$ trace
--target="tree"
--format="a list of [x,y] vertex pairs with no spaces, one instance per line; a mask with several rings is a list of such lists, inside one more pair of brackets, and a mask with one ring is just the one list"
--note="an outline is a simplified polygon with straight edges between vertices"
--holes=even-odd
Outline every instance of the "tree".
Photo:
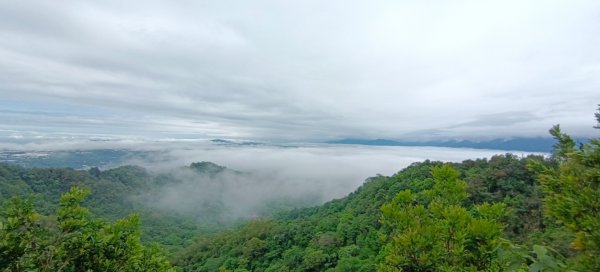
[[[544,201],[546,215],[551,218],[557,223],[575,232],[576,236],[570,245],[579,252],[575,267],[588,271],[600,271],[600,220],[600,138],[591,139],[589,143],[581,144],[578,148],[572,138],[562,132],[559,125],[555,125],[549,132],[557,141],[553,154],[554,158],[560,163],[558,169],[550,168],[532,162],[530,167],[540,173],[539,180],[545,194]],[[600,113],[596,113],[596,119],[600,125]]]
[[598,111],[599,112],[595,113],[595,117],[597,121],[597,125],[594,127],[600,129],[600,105],[597,106],[599,106]]
[[0,221],[0,271],[23,271],[32,268],[41,255],[40,253],[39,244],[45,241],[40,240],[41,229],[38,223],[39,215],[33,210],[33,202],[31,198],[26,199],[17,198],[9,200],[4,211],[5,220]]
[[433,185],[430,189],[414,192],[410,190],[401,191],[391,202],[382,206],[382,223],[387,225],[392,231],[384,250],[384,259],[380,266],[381,271],[442,271],[483,270],[490,269],[494,264],[501,241],[500,237],[504,226],[498,221],[506,215],[505,205],[501,204],[483,204],[475,206],[469,210],[461,205],[467,198],[466,183],[458,178],[460,173],[448,165],[432,167]]
[[60,205],[56,219],[57,226],[50,224],[43,225],[38,214],[33,209],[33,201],[29,199],[14,198],[9,201],[5,209],[5,216],[0,224],[0,271],[6,271],[123,271],[173,271],[169,263],[156,246],[146,247],[140,242],[139,218],[135,215],[125,219],[121,219],[112,224],[92,219],[89,211],[80,205],[90,191],[73,186],[70,191],[61,196]]

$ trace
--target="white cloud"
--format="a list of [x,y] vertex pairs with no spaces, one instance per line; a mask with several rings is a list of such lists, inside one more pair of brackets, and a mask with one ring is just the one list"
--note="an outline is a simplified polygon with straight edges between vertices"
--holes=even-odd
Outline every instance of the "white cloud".
[[[221,137],[281,140],[319,140],[342,137],[412,138],[485,138],[519,136],[544,136],[551,124],[560,123],[574,134],[585,136],[593,134],[593,112],[600,100],[600,18],[600,4],[596,1],[504,1],[500,2],[462,1],[428,3],[411,1],[380,1],[365,3],[358,1],[253,1],[249,2],[209,1],[78,2],[66,5],[41,0],[24,2],[0,1],[0,81],[0,110],[18,111],[22,118],[15,121],[0,118],[0,124],[16,129],[93,134],[118,134],[160,138],[166,135],[196,134],[200,137]],[[46,118],[56,112],[69,116],[72,122],[67,125],[61,118]],[[81,108],[89,108],[97,115],[81,114]],[[22,105],[17,109],[9,104]]]

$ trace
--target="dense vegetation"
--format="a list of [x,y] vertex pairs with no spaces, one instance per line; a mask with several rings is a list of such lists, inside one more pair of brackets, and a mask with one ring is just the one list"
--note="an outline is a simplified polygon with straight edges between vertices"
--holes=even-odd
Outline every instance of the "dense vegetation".
[[121,219],[111,224],[98,220],[91,219],[89,210],[79,205],[90,192],[73,186],[70,191],[62,195],[60,199],[60,204],[56,215],[52,217],[43,217],[36,213],[30,200],[18,198],[13,198],[7,203],[4,215],[5,219],[0,226],[0,271],[133,271],[172,271],[171,265],[155,246],[143,246],[140,239],[139,218],[135,215],[125,219]]
[[536,156],[521,158],[511,154],[453,164],[426,161],[414,164],[391,177],[378,176],[370,179],[359,189],[343,199],[335,200],[318,207],[298,210],[271,220],[257,220],[241,226],[235,230],[200,238],[175,259],[175,263],[189,271],[464,271],[565,271],[571,269],[578,271],[600,271],[598,258],[600,245],[600,140],[595,139],[576,148],[576,143],[556,126],[550,132],[558,140],[552,158]]
[[[593,139],[588,143],[579,145],[556,126],[550,131],[557,141],[552,158],[537,156],[520,157],[509,154],[457,163],[425,162],[415,163],[390,177],[378,176],[369,179],[358,189],[346,197],[319,206],[280,213],[269,218],[251,220],[232,229],[212,234],[204,232],[192,241],[190,233],[198,233],[197,224],[186,230],[185,220],[160,214],[142,230],[148,234],[148,241],[158,241],[164,245],[175,239],[172,249],[186,247],[170,258],[183,271],[568,271],[600,271],[600,160],[600,139]],[[85,191],[69,188],[74,185],[91,188],[94,193],[86,202],[99,217],[114,220],[137,210],[142,215],[152,212],[125,196],[139,192],[139,188],[151,188],[158,183],[168,183],[170,179],[153,177],[141,168],[127,167],[104,171],[79,171],[60,169],[28,169],[0,164],[0,197],[38,192],[36,205],[44,216],[34,213],[32,201],[17,199],[8,201],[0,230],[1,263],[8,272],[31,267],[72,267],[71,271],[87,267],[118,270],[125,266],[140,270],[140,261],[159,269],[170,269],[155,247],[145,247],[140,243],[137,216],[106,223],[93,218],[78,203],[84,199]],[[197,164],[190,167],[209,167],[201,169],[224,170],[213,165]],[[47,256],[54,256],[52,266],[47,266]],[[170,231],[179,236],[164,238]],[[56,201],[61,193],[66,191],[60,203]],[[51,216],[57,208],[59,214]]]
[[[500,266],[500,260],[489,261],[490,248],[496,250],[502,245],[508,251],[503,258],[504,266],[520,265],[528,255],[529,244],[520,249],[508,243],[503,237],[521,242],[550,244],[558,239],[543,232],[546,224],[541,212],[542,201],[534,173],[527,170],[528,161],[533,160],[552,168],[552,161],[536,156],[521,158],[508,154],[487,159],[471,160],[453,165],[427,161],[413,164],[391,177],[378,176],[371,178],[361,187],[347,197],[333,201],[317,207],[297,210],[279,216],[271,220],[256,220],[230,231],[200,238],[175,259],[176,264],[190,271],[215,271],[221,268],[226,270],[281,271],[360,271],[391,270],[395,267],[410,271],[434,271],[446,266],[456,268],[459,264],[466,268],[482,269]],[[409,258],[410,251],[417,252],[424,263],[421,267],[409,267],[420,262]],[[452,229],[461,230],[444,240],[439,236],[444,232],[449,233]],[[446,247],[446,243],[452,243],[454,256],[449,256]],[[567,247],[562,254],[573,254]]]
[[147,204],[146,198],[150,197],[165,184],[179,182],[167,176],[157,176],[140,167],[132,166],[124,166],[104,171],[94,168],[87,171],[64,168],[25,168],[18,166],[6,164],[0,164],[0,203],[14,196],[26,196],[35,195],[34,202],[36,210],[41,214],[48,215],[54,213],[59,206],[60,195],[68,191],[72,186],[77,186],[91,190],[92,194],[83,201],[84,205],[90,208],[93,216],[113,221],[120,218],[126,217],[133,213],[138,213],[142,221],[143,241],[156,241],[170,249],[179,248],[202,229],[214,229],[218,226],[211,226],[207,224],[198,224],[195,218],[190,218],[174,215],[168,212],[150,208]]

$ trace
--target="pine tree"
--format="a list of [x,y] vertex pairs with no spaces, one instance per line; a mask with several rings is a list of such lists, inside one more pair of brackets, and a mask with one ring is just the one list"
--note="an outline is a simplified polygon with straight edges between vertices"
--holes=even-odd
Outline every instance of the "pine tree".
[[[545,194],[544,201],[546,214],[560,225],[564,226],[576,233],[576,237],[570,245],[580,253],[576,261],[575,268],[587,271],[600,271],[600,222],[600,138],[591,139],[589,143],[582,144],[577,148],[575,141],[569,136],[561,131],[560,127],[556,124],[550,131],[551,135],[557,140],[553,155],[559,163],[558,169],[549,168],[538,164],[532,163],[531,167],[540,173],[539,180]],[[596,118],[600,126],[600,113],[596,113]]]
[[477,205],[468,210],[462,205],[467,198],[466,183],[458,178],[460,174],[448,164],[438,167],[432,168],[433,186],[429,189],[414,192],[410,190],[401,191],[391,202],[382,206],[382,222],[391,229],[392,233],[384,250],[385,255],[380,267],[380,271],[470,271],[475,270],[480,271],[492,268],[497,257],[497,250],[501,243],[500,237],[504,226],[498,221],[506,215],[506,210],[504,204],[487,204]]

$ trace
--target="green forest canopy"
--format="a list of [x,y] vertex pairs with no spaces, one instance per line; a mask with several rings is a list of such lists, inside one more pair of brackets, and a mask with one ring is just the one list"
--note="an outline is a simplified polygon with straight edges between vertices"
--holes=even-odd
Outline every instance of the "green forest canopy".
[[[16,198],[6,201],[0,224],[0,268],[4,271],[55,271],[60,268],[66,271],[106,270],[113,271],[167,271],[173,266],[182,271],[567,271],[600,271],[600,161],[600,140],[596,138],[579,146],[557,126],[550,130],[557,141],[552,157],[530,156],[524,158],[509,154],[457,163],[425,162],[415,163],[391,177],[379,176],[368,179],[360,188],[346,197],[316,207],[299,209],[244,223],[232,229],[210,234],[183,218],[153,214],[132,202],[127,204],[119,198],[123,192],[131,193],[143,186],[154,186],[145,182],[146,170],[136,167],[126,167],[102,172],[61,169],[28,169],[0,164],[0,194],[2,198],[36,192],[37,199]],[[170,250],[170,262],[152,242],[157,242]],[[95,216],[79,203],[93,203]],[[151,220],[141,228],[145,234],[140,231],[139,217]],[[84,202],[87,191],[91,187],[93,194]],[[168,232],[179,232],[183,235],[160,235]],[[135,211],[141,211],[140,215],[126,216]]]

